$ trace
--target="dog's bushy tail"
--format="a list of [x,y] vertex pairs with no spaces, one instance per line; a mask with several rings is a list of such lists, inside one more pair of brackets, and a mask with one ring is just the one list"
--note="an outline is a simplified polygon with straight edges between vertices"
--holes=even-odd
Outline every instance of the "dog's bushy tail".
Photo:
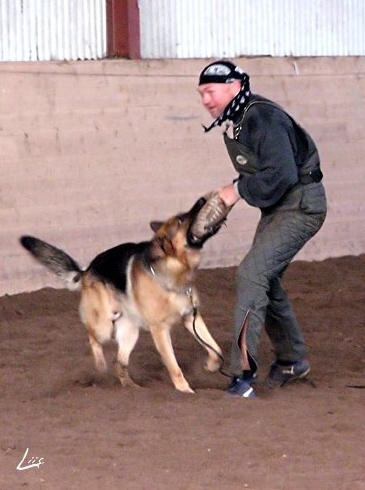
[[68,289],[73,290],[79,289],[82,275],[82,270],[76,261],[65,252],[33,236],[21,236],[20,241],[21,245],[39,262],[55,274],[60,277]]

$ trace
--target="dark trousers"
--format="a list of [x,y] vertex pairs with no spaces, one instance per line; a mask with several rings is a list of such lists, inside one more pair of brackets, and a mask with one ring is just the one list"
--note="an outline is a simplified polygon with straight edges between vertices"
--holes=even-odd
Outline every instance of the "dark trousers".
[[231,370],[233,374],[240,374],[243,370],[241,345],[243,341],[252,364],[258,366],[258,348],[262,327],[264,327],[274,348],[276,359],[294,362],[303,358],[306,354],[306,347],[302,333],[291,304],[281,284],[281,276],[295,255],[321,227],[326,215],[326,200],[324,188],[320,182],[306,185],[298,185],[288,193],[277,207],[262,212],[251,248],[239,266],[236,275],[237,283],[236,287],[237,295],[234,313],[234,330],[231,354]]

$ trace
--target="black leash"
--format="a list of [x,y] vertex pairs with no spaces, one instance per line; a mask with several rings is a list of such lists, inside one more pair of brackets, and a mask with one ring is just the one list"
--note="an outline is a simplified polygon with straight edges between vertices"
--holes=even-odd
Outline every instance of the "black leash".
[[198,311],[196,306],[194,304],[192,294],[192,290],[190,287],[187,294],[190,298],[193,308],[193,331],[195,336],[200,343],[205,346],[213,352],[221,359],[222,363],[221,367],[219,369],[220,374],[227,377],[231,378],[232,376],[231,374],[223,370],[223,366],[225,362],[223,355],[212,346],[201,338],[197,331],[195,322],[196,322],[197,311]]

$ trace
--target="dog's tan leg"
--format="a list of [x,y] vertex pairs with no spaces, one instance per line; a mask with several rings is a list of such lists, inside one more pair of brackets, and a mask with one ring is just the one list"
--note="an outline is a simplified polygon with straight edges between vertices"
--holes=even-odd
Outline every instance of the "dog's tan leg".
[[189,393],[194,393],[184,376],[182,371],[177,362],[172,345],[170,333],[170,328],[160,325],[150,326],[151,334],[156,347],[161,356],[162,360],[170,375],[172,381],[176,389],[182,392]]
[[205,364],[205,370],[212,372],[216,372],[220,367],[222,363],[222,358],[218,354],[223,354],[220,348],[213,338],[208,329],[200,313],[197,311],[195,318],[191,315],[185,319],[185,326],[193,335],[196,339],[206,350],[208,354],[208,358]]
[[126,316],[123,316],[115,322],[115,339],[118,345],[118,350],[115,367],[116,373],[123,387],[130,386],[139,387],[130,377],[128,372],[129,358],[132,351],[139,337],[139,328],[132,323]]
[[107,372],[107,363],[103,351],[102,345],[111,339],[113,328],[113,324],[111,316],[111,296],[109,290],[101,283],[85,275],[83,282],[83,286],[79,308],[80,317],[89,334],[89,342],[94,359],[96,369],[100,372]]
[[106,372],[108,368],[106,360],[103,351],[102,345],[91,335],[89,335],[89,342],[92,352],[96,369],[100,372]]

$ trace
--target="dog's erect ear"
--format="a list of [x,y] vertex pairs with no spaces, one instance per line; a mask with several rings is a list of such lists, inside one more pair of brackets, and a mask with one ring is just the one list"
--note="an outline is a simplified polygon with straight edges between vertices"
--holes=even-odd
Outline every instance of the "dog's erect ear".
[[154,221],[150,222],[150,227],[155,234],[161,227],[164,223],[160,221]]

